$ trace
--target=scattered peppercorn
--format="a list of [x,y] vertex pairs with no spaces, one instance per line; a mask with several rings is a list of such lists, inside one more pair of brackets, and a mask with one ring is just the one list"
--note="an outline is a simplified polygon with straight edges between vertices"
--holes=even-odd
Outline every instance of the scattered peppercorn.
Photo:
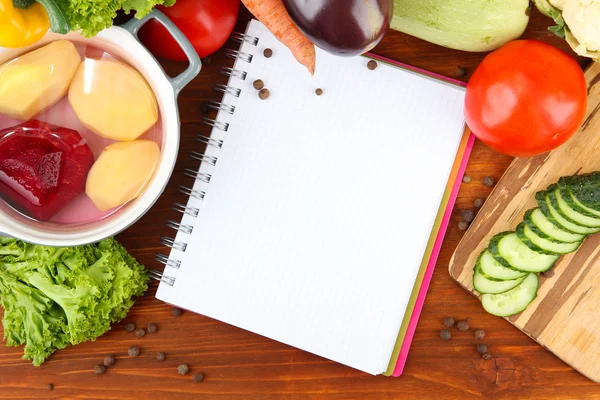
[[156,360],[159,361],[164,361],[166,358],[166,354],[163,352],[158,352],[156,355]]
[[459,331],[467,331],[469,328],[469,323],[467,318],[466,320],[464,320],[458,321],[456,326]]
[[474,202],[474,206],[475,208],[479,208],[483,205],[484,201],[485,200],[481,198],[477,198]]
[[258,79],[253,82],[253,86],[256,90],[260,90],[264,88],[264,82],[260,79]]
[[158,326],[154,323],[150,323],[147,328],[147,332],[150,333],[156,333],[158,330]]
[[458,224],[458,229],[462,231],[465,231],[468,227],[468,223],[465,221],[460,221]]
[[456,73],[457,76],[462,77],[466,75],[466,70],[464,68],[460,67],[458,67]]
[[474,332],[474,337],[477,339],[483,339],[485,336],[485,331],[481,329],[479,329]]
[[374,70],[378,67],[378,63],[374,60],[370,60],[367,64],[368,69],[370,70]]
[[179,374],[182,375],[187,375],[189,372],[189,366],[186,364],[180,364],[177,369]]
[[317,96],[321,96],[323,94],[323,90],[321,88],[317,88],[315,91],[315,93]]
[[135,331],[135,333],[136,337],[140,338],[145,336],[146,332],[147,331],[143,328],[140,328]]
[[135,325],[132,323],[129,323],[125,324],[125,330],[129,332],[133,332],[135,329]]
[[271,58],[273,54],[273,53],[272,49],[268,48],[266,48],[263,52],[264,57],[269,58]]
[[465,183],[470,183],[472,179],[469,175],[464,175],[462,180],[464,184]]
[[93,372],[98,375],[104,374],[106,370],[106,368],[104,365],[100,364],[99,364],[95,366]]
[[445,341],[450,339],[451,337],[451,333],[448,329],[444,329],[440,331],[440,338]]
[[554,268],[552,268],[542,273],[542,275],[546,278],[552,278],[554,275]]
[[264,100],[268,99],[270,95],[270,91],[268,89],[264,88],[260,90],[258,94],[260,99],[263,100]]
[[473,210],[471,209],[466,209],[462,211],[462,217],[463,221],[471,223],[469,222],[472,222],[474,220],[475,214]]
[[483,344],[478,344],[476,348],[477,352],[481,354],[483,354],[487,353],[487,345]]
[[208,104],[206,103],[202,103],[201,108],[201,112],[204,114],[208,114],[210,111],[211,110]]
[[493,187],[495,182],[493,178],[490,176],[485,176],[483,180],[484,185],[489,187]]
[[182,315],[183,314],[183,310],[179,308],[172,308],[171,312],[172,316],[173,316],[177,317]]
[[202,373],[195,373],[193,376],[194,383],[195,382],[202,382],[204,379],[204,377]]
[[451,317],[445,317],[443,321],[444,326],[449,327],[451,327],[455,325],[455,319]]
[[46,385],[46,390],[50,390],[49,391],[53,390],[54,387],[53,384],[49,383],[47,384]]
[[489,360],[491,357],[490,353],[484,353],[483,355],[482,353],[482,358],[485,360]]
[[128,355],[134,357],[138,356],[140,353],[140,348],[136,346],[133,346],[128,349]]
[[115,356],[111,354],[106,356],[105,357],[103,362],[104,366],[111,366],[115,364]]

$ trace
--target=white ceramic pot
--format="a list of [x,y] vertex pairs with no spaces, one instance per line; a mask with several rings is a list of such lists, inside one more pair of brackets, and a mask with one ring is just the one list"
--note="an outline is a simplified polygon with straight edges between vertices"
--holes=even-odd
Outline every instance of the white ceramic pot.
[[[158,103],[162,126],[161,158],[155,174],[141,195],[113,214],[96,222],[79,225],[65,225],[42,223],[28,219],[0,200],[0,232],[33,243],[54,246],[72,246],[92,243],[117,234],[131,225],[147,212],[160,196],[168,182],[175,165],[180,139],[180,124],[177,105],[177,97],[180,91],[184,87],[200,72],[201,64],[200,59],[191,44],[173,23],[163,14],[156,10],[141,20],[134,19],[120,27],[112,27],[103,31],[93,38],[86,38],[75,32],[63,36],[49,32],[42,40],[29,47],[14,49],[0,48],[0,64],[48,43],[61,39],[65,39],[75,42],[85,42],[117,56],[139,71],[145,78],[154,92]],[[137,38],[138,30],[150,19],[155,19],[165,26],[185,52],[189,60],[189,66],[186,71],[174,78],[168,78],[158,63]]]

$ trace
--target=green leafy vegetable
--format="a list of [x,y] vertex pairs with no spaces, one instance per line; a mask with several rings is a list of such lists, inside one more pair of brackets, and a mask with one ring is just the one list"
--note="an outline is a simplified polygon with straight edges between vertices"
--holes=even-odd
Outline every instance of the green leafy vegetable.
[[88,340],[94,340],[110,329],[110,324],[122,320],[135,301],[131,297],[142,295],[147,288],[148,278],[144,268],[113,239],[107,239],[97,244],[70,248],[56,248],[29,244],[15,239],[0,237],[0,304],[4,307],[3,325],[7,346],[25,345],[23,358],[30,359],[37,367],[56,350]]

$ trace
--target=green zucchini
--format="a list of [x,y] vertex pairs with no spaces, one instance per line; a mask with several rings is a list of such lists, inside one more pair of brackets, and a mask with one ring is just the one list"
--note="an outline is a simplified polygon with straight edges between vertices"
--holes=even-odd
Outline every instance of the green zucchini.
[[478,264],[477,263],[474,269],[473,282],[474,287],[479,293],[484,294],[488,293],[491,294],[497,294],[505,292],[519,285],[525,278],[521,277],[513,280],[494,280],[490,279],[483,274]]
[[581,234],[572,233],[565,230],[552,223],[538,207],[527,211],[524,216],[524,221],[529,227],[529,228],[539,236],[545,239],[556,242],[567,243],[581,242],[586,236]]
[[531,249],[519,239],[515,232],[503,232],[494,236],[490,241],[488,249],[492,255],[498,262],[506,267],[515,269],[526,272],[543,272],[550,269],[558,259],[558,255],[541,254]]
[[550,221],[558,227],[573,233],[582,234],[586,235],[598,232],[598,229],[585,227],[579,225],[571,222],[565,218],[559,210],[557,210],[558,204],[554,205],[551,200],[552,194],[545,191],[536,193],[536,200],[538,201],[538,205],[548,219]]
[[476,52],[485,52],[499,48],[504,44],[521,36],[529,22],[529,0],[394,0],[394,9],[391,28],[436,44],[453,49]]
[[506,292],[499,294],[484,294],[481,299],[484,309],[489,313],[496,316],[505,317],[517,314],[525,310],[530,303],[537,297],[539,282],[538,276],[531,272],[518,286]]
[[532,250],[541,254],[558,255],[567,254],[577,250],[582,242],[568,243],[563,243],[551,241],[541,237],[531,230],[527,224],[522,223],[517,226],[516,233],[520,240]]
[[512,268],[506,267],[501,264],[494,258],[490,252],[486,248],[481,254],[477,262],[479,266],[481,273],[491,279],[496,280],[511,280],[521,278],[525,276],[526,272],[519,271]]
[[562,196],[559,189],[556,185],[552,185],[549,191],[553,190],[551,198],[552,203],[567,220],[581,226],[591,228],[598,228],[600,231],[600,218],[590,217],[579,213],[569,206]]

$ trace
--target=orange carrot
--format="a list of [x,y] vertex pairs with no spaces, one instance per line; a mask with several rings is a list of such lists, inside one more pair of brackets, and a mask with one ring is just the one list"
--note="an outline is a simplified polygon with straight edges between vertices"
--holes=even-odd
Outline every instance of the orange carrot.
[[316,61],[315,46],[310,40],[303,35],[293,22],[281,0],[242,0],[242,2],[254,16],[266,26],[277,39],[290,49],[295,58],[308,69],[312,76],[314,74]]

